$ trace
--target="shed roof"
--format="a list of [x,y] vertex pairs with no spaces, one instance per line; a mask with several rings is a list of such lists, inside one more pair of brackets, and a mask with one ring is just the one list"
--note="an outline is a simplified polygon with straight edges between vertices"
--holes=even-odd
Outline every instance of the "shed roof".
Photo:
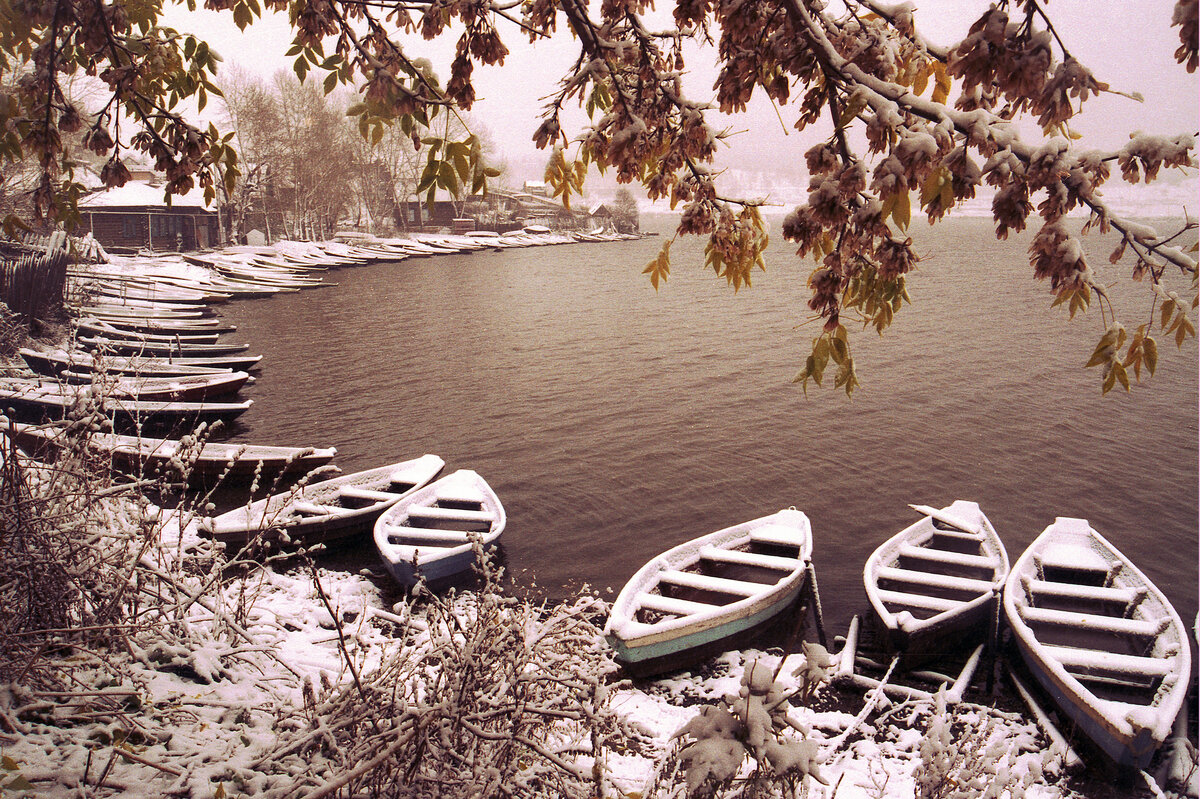
[[[143,181],[129,181],[123,186],[89,195],[79,201],[80,210],[108,208],[167,208],[164,198],[164,187]],[[207,210],[203,197],[203,189],[196,187],[186,194],[173,196],[171,200],[171,207],[176,209]]]

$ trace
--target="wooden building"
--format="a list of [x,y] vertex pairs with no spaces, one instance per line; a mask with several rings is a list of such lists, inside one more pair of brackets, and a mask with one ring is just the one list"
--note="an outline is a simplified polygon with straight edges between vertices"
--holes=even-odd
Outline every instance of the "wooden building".
[[186,251],[210,248],[220,244],[220,232],[218,214],[204,206],[202,189],[196,188],[184,196],[173,196],[169,206],[164,199],[164,187],[143,181],[130,181],[123,186],[89,195],[78,202],[81,219],[80,232],[87,231],[108,250],[119,252],[145,248],[158,251]]

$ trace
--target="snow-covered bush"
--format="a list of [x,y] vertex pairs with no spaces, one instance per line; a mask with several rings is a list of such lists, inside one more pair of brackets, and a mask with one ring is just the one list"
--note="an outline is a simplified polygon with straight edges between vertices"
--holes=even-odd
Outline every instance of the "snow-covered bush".
[[613,745],[628,747],[628,734],[608,706],[607,676],[615,670],[599,634],[606,607],[588,592],[549,607],[505,595],[487,555],[477,545],[477,560],[483,563],[479,590],[442,597],[420,590],[394,618],[405,621],[395,645],[376,668],[312,699],[309,719],[279,737],[276,754],[268,755],[261,769],[295,776],[269,795],[289,796],[304,787],[316,788],[315,796],[342,784],[354,796],[440,796],[590,797],[607,795],[604,750]]
[[145,545],[147,503],[136,501],[128,488],[113,484],[108,470],[87,449],[79,433],[99,424],[88,408],[83,408],[64,426],[57,458],[49,465],[39,463],[17,448],[11,435],[0,436],[0,642],[0,680],[20,679],[27,684],[55,683],[57,668],[49,664],[44,654],[70,639],[91,645],[106,646],[136,614],[140,603],[134,565]]
[[1041,750],[1025,737],[1013,738],[989,715],[959,706],[947,709],[944,687],[934,695],[934,707],[920,745],[920,760],[914,771],[918,799],[1024,799],[1030,786],[1042,781],[1044,768],[1059,755],[1050,749]]
[[[720,704],[707,706],[675,733],[675,738],[690,741],[675,753],[688,796],[760,796],[765,791],[787,791],[783,795],[794,795],[805,787],[808,777],[822,784],[829,784],[821,773],[817,741],[809,737],[809,730],[789,715],[790,701],[794,697],[777,678],[778,671],[760,660],[749,663],[745,669],[738,694],[724,698]],[[802,691],[809,697],[824,678],[808,671],[801,675]],[[805,670],[811,662],[814,671],[820,668],[821,658],[806,659]],[[823,654],[823,648],[815,648],[811,655]]]

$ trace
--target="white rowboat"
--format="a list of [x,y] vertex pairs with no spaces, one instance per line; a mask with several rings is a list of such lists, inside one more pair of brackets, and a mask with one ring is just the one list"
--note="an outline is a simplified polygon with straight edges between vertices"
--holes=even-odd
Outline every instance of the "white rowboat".
[[633,676],[642,677],[680,668],[731,648],[734,643],[749,638],[794,608],[806,580],[812,552],[812,536],[809,518],[798,510],[788,509],[687,541],[657,556],[635,573],[616,598],[604,634],[615,651],[615,659]]
[[1083,519],[1059,517],[1024,552],[1011,571],[1004,594],[1005,614],[1020,653],[1034,676],[1060,708],[1105,754],[1121,766],[1144,769],[1169,734],[1185,700],[1191,675],[1191,654],[1186,628],[1164,594],[1131,562]]
[[374,540],[389,573],[403,586],[413,586],[421,577],[430,582],[465,572],[475,561],[473,537],[486,547],[495,545],[506,525],[506,513],[499,499],[487,483],[473,470],[459,470],[413,493],[384,512],[374,524]]

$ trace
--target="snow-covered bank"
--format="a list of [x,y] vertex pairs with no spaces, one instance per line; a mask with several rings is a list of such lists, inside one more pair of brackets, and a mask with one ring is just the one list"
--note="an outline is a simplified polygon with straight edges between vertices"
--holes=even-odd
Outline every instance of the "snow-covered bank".
[[[105,644],[65,632],[29,673],[37,680],[12,679],[0,695],[0,743],[11,780],[43,796],[520,796],[683,797],[690,787],[721,796],[803,796],[844,799],[895,797],[1080,797],[1064,779],[1060,751],[1048,744],[1031,722],[1014,713],[971,702],[947,709],[925,698],[906,701],[831,687],[799,654],[780,664],[780,652],[729,653],[693,673],[636,685],[618,678],[599,633],[607,606],[586,592],[565,603],[545,607],[508,597],[496,586],[451,598],[430,596],[388,607],[372,577],[327,570],[302,558],[260,568],[244,560],[231,569],[202,539],[169,534],[173,526],[136,503],[106,517],[124,526],[139,549],[130,578],[142,597],[126,628]],[[1134,784],[1122,796],[1152,796]]]

